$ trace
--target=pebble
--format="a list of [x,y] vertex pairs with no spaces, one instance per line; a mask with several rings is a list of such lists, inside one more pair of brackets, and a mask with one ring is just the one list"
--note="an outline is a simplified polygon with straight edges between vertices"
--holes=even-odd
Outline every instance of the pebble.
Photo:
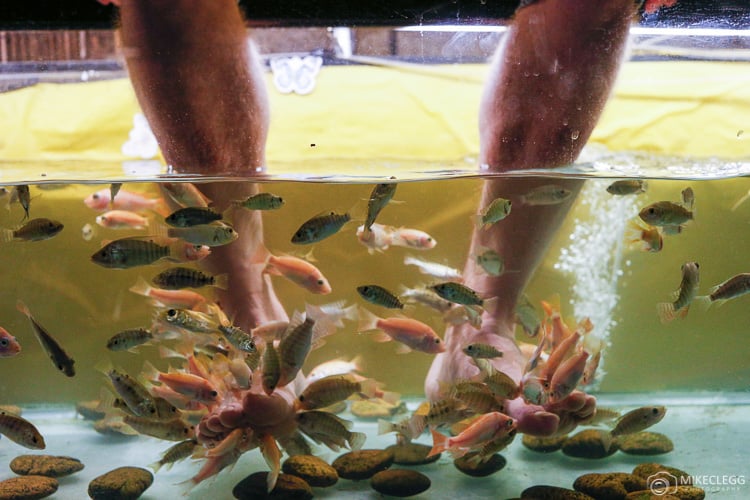
[[13,459],[10,463],[11,470],[17,474],[22,475],[36,475],[56,478],[69,475],[81,470],[85,467],[79,460],[71,457],[63,456],[39,455],[22,455]]
[[51,495],[57,491],[58,487],[57,479],[41,476],[28,475],[30,476],[15,477],[0,482],[0,498],[7,500],[31,500],[44,498]]
[[384,495],[399,497],[407,497],[419,494],[429,489],[431,482],[429,478],[423,474],[414,470],[400,469],[390,469],[379,472],[373,476],[370,481],[371,487],[376,491]]
[[237,499],[242,500],[260,500],[269,498],[289,500],[305,500],[313,498],[313,492],[307,482],[301,478],[288,474],[283,473],[279,474],[275,487],[271,492],[267,492],[267,478],[268,472],[262,471],[251,474],[236,484],[232,491],[233,496]]
[[387,418],[399,413],[403,413],[406,409],[405,403],[402,402],[400,405],[393,405],[381,399],[374,399],[370,400],[359,400],[352,402],[350,410],[352,414],[360,418],[367,419]]
[[604,458],[613,454],[618,450],[617,440],[612,440],[609,450],[605,450],[602,435],[605,431],[593,429],[587,429],[578,433],[566,440],[562,447],[562,452],[569,456],[580,458],[597,459]]
[[692,484],[692,478],[688,473],[676,468],[656,463],[642,463],[635,467],[632,473],[645,479],[647,479],[651,476],[658,473],[663,473],[664,478],[668,481],[670,485],[675,485],[679,482],[679,478],[682,477],[682,485],[688,485]]
[[88,401],[81,401],[76,404],[76,413],[82,416],[86,420],[99,420],[105,418],[106,414],[105,412],[98,409],[101,404],[99,400],[90,400]]
[[530,450],[542,453],[551,453],[560,450],[568,437],[567,435],[548,437],[538,437],[527,434],[524,434],[522,440],[523,445]]
[[507,462],[505,458],[499,454],[492,455],[489,460],[477,463],[469,461],[476,453],[468,453],[460,458],[454,460],[454,466],[463,473],[473,477],[484,477],[495,473],[504,468]]
[[535,485],[523,491],[521,495],[521,500],[596,500],[592,497],[580,492],[560,487],[544,485]]
[[413,442],[409,443],[391,445],[385,449],[393,454],[395,464],[404,465],[421,465],[431,463],[437,461],[441,455],[440,453],[427,457],[431,450],[430,446]]
[[703,500],[705,497],[705,491],[701,488],[693,486],[672,486],[667,489],[664,495],[657,495],[650,490],[638,491],[629,493],[625,498],[625,500],[639,500],[652,499],[650,498],[661,500],[673,499],[686,500]]
[[573,485],[574,489],[596,498],[598,500],[621,500],[630,492],[643,490],[647,488],[645,479],[637,475],[625,473],[611,472],[613,473],[593,473],[585,474],[577,478]]
[[355,480],[369,479],[378,472],[389,468],[394,463],[394,456],[392,452],[384,450],[360,450],[347,453],[338,457],[332,464],[341,478]]
[[309,455],[297,455],[288,458],[282,465],[282,472],[296,476],[306,481],[310,486],[317,487],[328,487],[334,485],[338,480],[338,475],[335,469],[325,461],[315,456]]
[[670,452],[674,449],[673,443],[666,435],[659,433],[645,431],[619,437],[618,442],[620,450],[625,453],[635,455],[653,455],[662,454]]
[[95,500],[125,500],[136,499],[142,495],[144,491],[150,487],[153,481],[153,476],[151,472],[143,468],[126,466],[115,469],[97,477],[90,482],[88,488],[88,493],[91,498]]

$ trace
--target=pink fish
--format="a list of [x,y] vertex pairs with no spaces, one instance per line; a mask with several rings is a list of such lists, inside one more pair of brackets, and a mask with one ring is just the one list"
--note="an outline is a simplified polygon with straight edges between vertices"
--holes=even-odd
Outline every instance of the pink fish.
[[477,449],[487,443],[501,438],[514,431],[517,425],[514,419],[500,412],[490,412],[481,416],[462,432],[454,437],[450,438],[432,429],[433,447],[428,456],[432,456],[447,450],[457,459],[473,449]]
[[0,328],[0,357],[12,357],[18,354],[21,350],[21,346],[13,335],[11,335],[8,331],[1,327]]
[[104,211],[110,208],[119,210],[138,211],[148,209],[155,210],[162,201],[160,198],[148,198],[138,193],[125,190],[120,190],[115,198],[114,202],[111,206],[111,193],[109,188],[105,188],[90,195],[84,199],[84,202],[89,208],[100,211]]
[[384,342],[395,340],[402,344],[397,348],[397,353],[407,353],[413,350],[433,354],[445,352],[445,346],[440,338],[431,327],[417,320],[403,317],[380,318],[365,309],[361,309],[359,331],[365,331],[377,329],[382,331],[374,337],[377,342]]
[[411,248],[419,250],[425,250],[434,248],[437,244],[436,240],[427,233],[416,229],[406,228],[399,228],[393,233],[391,245]]
[[551,401],[558,401],[569,395],[576,387],[583,377],[586,365],[590,353],[584,350],[562,363],[552,376],[549,393]]
[[96,217],[96,223],[103,227],[114,229],[142,229],[148,226],[148,219],[136,213],[125,210],[112,210]]
[[328,281],[322,273],[316,266],[305,260],[300,258],[288,255],[275,256],[268,253],[263,272],[268,274],[282,276],[312,293],[324,295],[331,293],[332,289]]

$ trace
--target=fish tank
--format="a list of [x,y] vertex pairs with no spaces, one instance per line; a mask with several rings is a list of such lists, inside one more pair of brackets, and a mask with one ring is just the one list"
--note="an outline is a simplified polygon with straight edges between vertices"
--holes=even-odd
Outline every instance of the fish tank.
[[[553,2],[383,2],[366,8],[335,2],[239,2],[229,19],[241,23],[242,38],[218,40],[232,29],[188,9],[150,18],[133,3],[88,1],[0,7],[0,241],[3,282],[0,312],[0,406],[0,498],[59,498],[376,498],[385,495],[425,498],[748,498],[750,348],[746,339],[750,194],[750,10],[744,2],[649,1],[605,22],[577,3],[579,31],[561,28],[565,10],[548,9]],[[233,53],[224,42],[248,57],[236,72],[222,70]],[[581,42],[573,57],[563,44]]]

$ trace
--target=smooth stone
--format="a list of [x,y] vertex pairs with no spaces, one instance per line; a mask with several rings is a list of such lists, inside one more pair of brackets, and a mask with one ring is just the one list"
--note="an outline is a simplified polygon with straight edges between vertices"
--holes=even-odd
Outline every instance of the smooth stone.
[[437,461],[441,455],[440,453],[427,457],[431,450],[430,446],[411,442],[413,443],[409,443],[392,445],[386,448],[386,451],[392,452],[394,457],[394,463],[401,465],[421,465],[431,463]]
[[483,462],[475,462],[470,459],[476,455],[476,453],[468,453],[465,455],[455,460],[454,461],[454,466],[463,473],[473,477],[485,477],[495,473],[504,468],[507,462],[505,458],[499,454],[494,454],[487,460]]
[[305,500],[313,498],[313,492],[307,482],[301,478],[290,474],[280,473],[274,488],[270,493],[267,490],[267,471],[262,471],[251,474],[236,484],[232,491],[233,496],[237,499],[242,500],[282,499],[287,500]]
[[621,451],[628,454],[637,455],[655,455],[667,453],[673,451],[674,447],[673,443],[665,434],[645,431],[623,436],[618,439],[618,444]]
[[581,492],[560,487],[545,485],[536,485],[524,490],[521,495],[521,500],[595,500],[594,498]]
[[91,498],[95,500],[127,500],[136,499],[142,495],[146,489],[150,487],[153,482],[153,474],[149,471],[143,468],[126,466],[115,469],[97,477],[90,482],[88,488],[88,493]]
[[55,478],[70,475],[83,469],[84,465],[77,459],[65,456],[37,455],[22,455],[13,459],[10,463],[10,469],[17,474],[22,475],[35,475],[51,477]]
[[551,453],[560,450],[568,437],[567,435],[548,437],[540,437],[524,434],[522,440],[522,444],[527,448],[533,451],[543,453]]
[[574,489],[596,498],[598,500],[622,500],[629,492],[642,490],[646,488],[646,481],[641,477],[633,474],[613,472],[615,473],[591,473],[580,476],[576,479],[573,485]]
[[376,491],[384,495],[388,495],[398,497],[407,497],[419,494],[429,489],[431,482],[429,478],[423,474],[413,470],[403,469],[390,469],[379,472],[372,477],[370,481],[371,487]]
[[328,487],[334,485],[338,480],[338,475],[335,469],[325,461],[315,456],[309,455],[297,455],[288,458],[282,465],[282,471],[300,478],[307,482],[311,487]]
[[341,478],[355,480],[369,479],[378,472],[389,468],[394,463],[394,457],[393,453],[385,450],[360,450],[347,453],[338,457],[332,464]]
[[567,455],[578,458],[597,459],[604,458],[615,453],[618,449],[616,440],[612,440],[609,450],[605,450],[604,442],[602,436],[606,432],[593,429],[589,429],[580,432],[567,439],[562,447],[562,452]]
[[680,482],[684,485],[692,485],[692,477],[688,473],[676,468],[656,463],[642,463],[635,467],[632,473],[648,481],[649,477],[654,476],[654,474],[658,474],[666,480],[670,485],[677,486]]
[[44,498],[53,494],[58,490],[58,481],[53,478],[42,476],[29,475],[29,476],[16,477],[0,481],[0,497],[4,500],[32,500]]

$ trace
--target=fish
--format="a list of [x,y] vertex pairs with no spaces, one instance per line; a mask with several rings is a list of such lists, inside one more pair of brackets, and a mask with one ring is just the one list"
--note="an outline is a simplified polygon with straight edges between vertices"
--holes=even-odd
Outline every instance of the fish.
[[166,229],[166,236],[170,238],[178,238],[194,245],[204,245],[210,247],[222,246],[227,245],[235,241],[239,236],[232,226],[224,222],[217,221],[207,224],[201,224],[188,227],[170,227]]
[[323,212],[313,217],[302,224],[293,235],[291,239],[291,243],[296,244],[310,244],[318,242],[335,234],[347,223],[352,219],[349,213],[339,214],[330,210],[330,212]]
[[368,206],[366,218],[364,226],[365,231],[369,231],[375,220],[384,207],[390,202],[395,193],[397,187],[397,183],[384,183],[382,184],[377,184],[373,189],[368,200]]
[[515,309],[515,319],[521,326],[524,332],[530,337],[537,337],[542,328],[542,323],[536,310],[526,295],[523,295],[518,302]]
[[721,283],[711,288],[709,296],[701,296],[702,299],[706,299],[713,303],[721,304],[729,300],[734,299],[750,292],[750,273],[742,273],[736,275]]
[[132,351],[133,348],[146,343],[154,339],[153,335],[149,330],[142,328],[124,330],[112,336],[108,341],[106,345],[109,350],[117,352],[120,351]]
[[223,219],[222,215],[210,208],[206,207],[192,207],[188,207],[179,209],[169,215],[165,219],[165,223],[172,227],[183,228],[206,224]]
[[181,262],[194,262],[202,260],[208,257],[211,253],[211,247],[204,245],[195,245],[190,243],[182,242],[182,248],[178,247],[173,256],[174,260]]
[[285,203],[282,197],[266,192],[253,195],[243,200],[232,200],[232,205],[244,208],[250,210],[275,210],[281,208]]
[[81,232],[81,234],[84,241],[89,241],[94,237],[95,231],[94,227],[89,223],[87,223],[82,227]]
[[392,234],[391,245],[395,246],[411,248],[417,250],[426,250],[433,249],[437,244],[436,239],[426,232],[412,228],[402,228],[404,227],[396,229]]
[[45,440],[36,427],[29,421],[19,416],[4,413],[0,415],[0,433],[4,435],[14,442],[26,448],[40,450],[46,448]]
[[370,254],[377,252],[383,252],[389,248],[393,243],[393,235],[397,230],[395,227],[382,225],[374,222],[370,227],[369,231],[365,231],[365,225],[359,226],[356,231],[356,235],[360,243],[367,247]]
[[304,363],[312,347],[314,331],[316,321],[310,317],[306,317],[301,323],[293,320],[289,327],[280,340],[277,348],[280,370],[280,374],[277,386],[283,387],[294,379]]
[[480,375],[481,381],[485,384],[495,397],[503,399],[513,399],[519,396],[520,390],[519,385],[508,375],[504,372],[496,369],[487,359],[481,358],[474,358],[473,362],[480,370]]
[[666,407],[662,406],[645,406],[628,412],[618,419],[617,423],[610,432],[612,437],[616,437],[622,435],[631,434],[642,431],[654,425],[662,420],[666,413]]
[[647,224],[640,219],[635,219],[628,222],[625,231],[625,239],[628,244],[642,251],[651,252],[658,252],[662,250],[663,246],[663,241],[662,232],[659,227],[652,226]]
[[176,444],[166,450],[161,459],[149,465],[154,471],[155,474],[165,465],[169,470],[173,464],[186,458],[192,455],[195,450],[198,446],[198,441],[194,438],[190,438]]
[[100,226],[111,229],[143,229],[148,227],[149,222],[147,218],[134,212],[122,210],[112,210],[96,217],[95,222]]
[[357,291],[363,299],[371,303],[382,307],[394,309],[403,309],[404,305],[395,294],[380,286],[376,285],[363,285],[357,287]]
[[188,309],[203,312],[207,311],[206,298],[198,293],[190,290],[164,290],[159,288],[155,288],[150,285],[140,276],[135,285],[129,288],[130,291],[139,295],[151,298],[155,305],[162,307],[173,309]]
[[646,0],[644,6],[644,13],[649,14],[653,14],[662,8],[667,7],[671,7],[675,5],[678,0]]
[[535,206],[554,205],[562,203],[571,197],[573,192],[561,186],[553,184],[539,186],[520,196],[521,202],[526,205]]
[[448,280],[462,280],[462,274],[459,270],[437,263],[427,261],[410,256],[404,256],[404,265],[414,265],[419,269],[421,273],[441,279]]
[[73,377],[75,374],[74,364],[75,362],[65,351],[46,329],[35,320],[27,306],[19,299],[16,304],[17,310],[26,316],[32,324],[33,329],[40,344],[52,361],[55,367],[64,374],[69,377]]
[[213,315],[206,313],[184,309],[168,309],[157,314],[157,320],[195,333],[218,333],[220,323]]
[[152,280],[154,284],[162,289],[169,290],[180,290],[186,288],[201,288],[207,286],[213,286],[217,288],[224,289],[228,289],[228,274],[223,274],[214,276],[206,274],[199,270],[185,267],[178,266],[170,268],[156,275]]
[[63,230],[64,226],[61,222],[45,218],[37,218],[29,221],[16,229],[0,229],[0,241],[4,242],[15,241],[40,241],[49,239],[57,235]]
[[485,300],[480,297],[475,291],[468,287],[459,283],[453,282],[445,282],[429,286],[428,288],[436,292],[440,297],[453,303],[470,306],[475,305],[484,306]]
[[29,213],[31,197],[30,194],[29,186],[21,184],[14,187],[13,193],[11,195],[11,202],[14,198],[18,200],[24,210],[25,214],[21,221],[29,219],[30,215]]
[[161,198],[148,198],[142,194],[126,190],[119,190],[116,198],[112,198],[110,189],[105,188],[90,195],[84,199],[84,204],[89,208],[99,211],[105,211],[109,209],[125,210],[135,212],[149,209],[155,211],[162,202]]
[[615,181],[606,188],[608,193],[618,196],[635,195],[646,192],[647,187],[647,183],[640,179],[625,179],[621,180]]
[[194,184],[185,182],[183,183],[175,183],[165,182],[158,185],[174,202],[183,207],[207,207],[212,201],[202,193]]
[[139,266],[149,265],[161,259],[173,257],[174,251],[172,246],[159,244],[153,238],[135,237],[130,237],[111,241],[95,252],[91,257],[91,261],[105,268],[118,269],[127,269]]
[[270,396],[274,391],[278,384],[281,373],[281,369],[279,356],[272,342],[268,342],[265,347],[262,357],[262,387],[265,393]]
[[266,251],[265,256],[260,258],[263,263],[263,273],[271,275],[281,276],[310,292],[315,294],[326,295],[331,293],[332,289],[328,281],[321,271],[313,264],[304,259],[288,255],[275,256]]
[[488,359],[502,357],[503,353],[493,346],[489,344],[475,343],[466,345],[462,350],[466,355],[473,358]]
[[424,287],[411,288],[402,287],[400,297],[404,299],[408,303],[418,303],[424,305],[442,313],[446,312],[452,308],[453,304],[437,295],[434,291]]
[[171,372],[167,373],[161,372],[149,366],[146,375],[150,379],[159,381],[178,393],[188,397],[193,400],[203,403],[209,403],[217,401],[219,394],[215,385],[201,376],[183,372]]
[[107,364],[97,366],[108,378],[116,394],[120,397],[127,407],[134,415],[152,418],[157,417],[157,408],[154,399],[144,385],[137,380],[126,373],[116,369]]
[[480,247],[476,256],[475,257],[476,262],[489,276],[499,276],[503,274],[505,270],[504,259],[495,250],[488,248]]
[[657,304],[657,313],[662,323],[667,323],[678,317],[683,319],[687,314],[690,306],[697,293],[699,285],[699,264],[696,262],[687,262],[681,266],[682,278],[678,291],[676,301]]
[[334,451],[338,451],[342,448],[347,448],[351,450],[360,450],[366,439],[366,434],[358,432],[351,432],[352,423],[344,420],[330,413],[323,411],[313,410],[298,413],[296,419],[300,430],[315,442],[324,444]]
[[134,429],[139,433],[165,440],[172,441],[181,441],[192,438],[194,435],[193,427],[183,421],[179,418],[165,421],[160,421],[132,415],[125,415],[122,420]]
[[225,325],[219,324],[218,329],[228,342],[237,349],[246,353],[255,353],[257,350],[256,344],[254,338],[249,334],[240,328],[230,324]]
[[549,396],[551,401],[560,401],[570,394],[576,387],[581,380],[583,376],[589,355],[587,351],[583,350],[562,363],[558,369],[553,374],[549,383]]
[[21,352],[21,346],[14,336],[9,333],[4,327],[0,327],[0,357],[12,357],[16,355]]
[[433,354],[444,352],[446,348],[443,342],[433,329],[424,323],[414,319],[401,317],[385,318],[380,318],[365,309],[361,309],[359,331],[379,330],[382,332],[374,337],[376,342],[387,342],[395,339],[400,344],[396,352],[400,354],[415,350],[426,353]]
[[489,442],[497,439],[508,434],[516,429],[516,423],[514,419],[500,412],[491,412],[483,415],[476,420],[465,430],[456,436],[451,438],[432,430],[433,442],[433,447],[427,456],[429,457],[448,450],[455,459],[465,455],[469,450],[480,448]]
[[338,359],[325,362],[313,368],[307,376],[306,381],[308,385],[325,377],[336,375],[342,375],[361,371],[362,367],[362,361],[361,356],[357,355],[349,361],[345,361],[344,359]]
[[485,229],[494,224],[506,218],[511,212],[512,203],[510,200],[503,198],[496,198],[485,208],[483,212],[475,216],[476,225]]
[[307,385],[297,399],[295,406],[297,410],[312,410],[324,408],[344,400],[355,394],[359,394],[365,398],[375,398],[377,390],[377,383],[371,379],[361,379],[350,374],[342,374],[340,375],[333,375],[319,379]]
[[661,201],[649,205],[643,208],[639,213],[639,217],[645,222],[653,226],[667,227],[678,227],[694,219],[694,213],[681,204],[668,201]]

